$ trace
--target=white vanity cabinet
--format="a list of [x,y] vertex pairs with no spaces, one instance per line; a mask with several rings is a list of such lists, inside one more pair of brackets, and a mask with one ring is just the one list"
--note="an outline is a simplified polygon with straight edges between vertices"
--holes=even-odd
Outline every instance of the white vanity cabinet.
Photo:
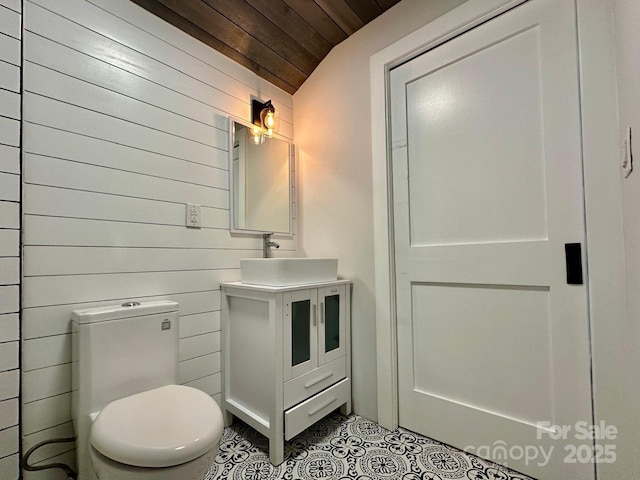
[[269,438],[270,461],[275,465],[282,463],[284,455],[284,443],[338,407],[346,414],[351,413],[350,342],[350,281],[339,280],[333,282],[283,287],[276,287],[231,283],[222,284],[222,309],[224,344],[224,379],[222,408],[226,415],[226,423],[230,423],[231,415],[236,416]]

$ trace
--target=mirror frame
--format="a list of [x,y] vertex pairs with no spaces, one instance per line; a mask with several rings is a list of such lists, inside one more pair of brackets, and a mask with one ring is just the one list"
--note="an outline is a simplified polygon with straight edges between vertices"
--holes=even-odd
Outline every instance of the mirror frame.
[[235,213],[235,208],[234,196],[235,192],[234,179],[233,152],[234,145],[235,127],[234,122],[249,128],[253,127],[251,123],[236,117],[229,116],[228,153],[229,177],[229,218],[230,232],[237,234],[260,235],[267,233],[272,233],[276,236],[281,237],[293,237],[294,209],[295,204],[294,199],[294,187],[295,165],[294,145],[291,140],[278,134],[274,133],[273,138],[283,141],[288,145],[289,173],[289,199],[288,203],[289,207],[289,232],[280,232],[265,230],[240,229],[235,227],[234,223]]

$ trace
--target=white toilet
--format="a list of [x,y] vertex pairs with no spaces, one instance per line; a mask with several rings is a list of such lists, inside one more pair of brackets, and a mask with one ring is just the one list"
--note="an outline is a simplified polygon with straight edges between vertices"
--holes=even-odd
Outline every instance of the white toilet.
[[72,315],[73,329],[73,413],[77,448],[78,480],[202,480],[214,461],[223,429],[221,409],[209,395],[192,387],[177,385],[178,360],[178,304],[170,301],[140,303],[134,302],[118,306],[74,311]]

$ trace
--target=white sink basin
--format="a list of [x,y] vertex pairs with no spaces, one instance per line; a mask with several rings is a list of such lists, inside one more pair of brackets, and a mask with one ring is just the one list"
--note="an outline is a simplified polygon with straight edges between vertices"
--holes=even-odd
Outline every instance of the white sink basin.
[[337,280],[337,258],[251,258],[249,259],[241,259],[241,274],[243,283],[268,286],[288,286]]

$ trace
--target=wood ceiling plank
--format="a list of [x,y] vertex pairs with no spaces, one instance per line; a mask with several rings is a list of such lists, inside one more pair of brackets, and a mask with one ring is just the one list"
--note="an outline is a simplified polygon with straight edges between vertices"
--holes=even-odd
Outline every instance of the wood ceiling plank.
[[282,0],[244,0],[263,14],[267,18],[276,25],[286,34],[297,42],[317,59],[321,61],[329,52],[333,46],[296,12]]
[[299,86],[291,85],[262,66],[246,57],[217,38],[169,8],[163,5],[156,0],[131,0],[136,4],[191,36],[211,47],[229,58],[244,66],[266,80],[290,94],[294,94]]
[[254,62],[297,89],[306,80],[307,75],[281,56],[257,40],[242,29],[201,0],[156,0],[216,38],[232,49]]
[[383,12],[382,8],[377,4],[375,0],[346,0],[348,4],[351,8],[365,24],[369,23]]
[[315,69],[320,61],[311,55],[281,29],[247,2],[235,0],[202,0],[212,8],[232,22],[252,37],[278,54],[307,75]]
[[348,37],[348,36],[331,18],[324,10],[313,1],[307,0],[283,0],[286,4],[294,10],[321,35],[333,46],[337,45]]
[[364,26],[364,23],[360,17],[354,11],[345,0],[314,0],[338,25],[347,35],[351,35],[360,28]]
[[401,0],[131,0],[135,3],[237,62],[288,93],[293,94],[333,47],[386,10],[397,4]]

